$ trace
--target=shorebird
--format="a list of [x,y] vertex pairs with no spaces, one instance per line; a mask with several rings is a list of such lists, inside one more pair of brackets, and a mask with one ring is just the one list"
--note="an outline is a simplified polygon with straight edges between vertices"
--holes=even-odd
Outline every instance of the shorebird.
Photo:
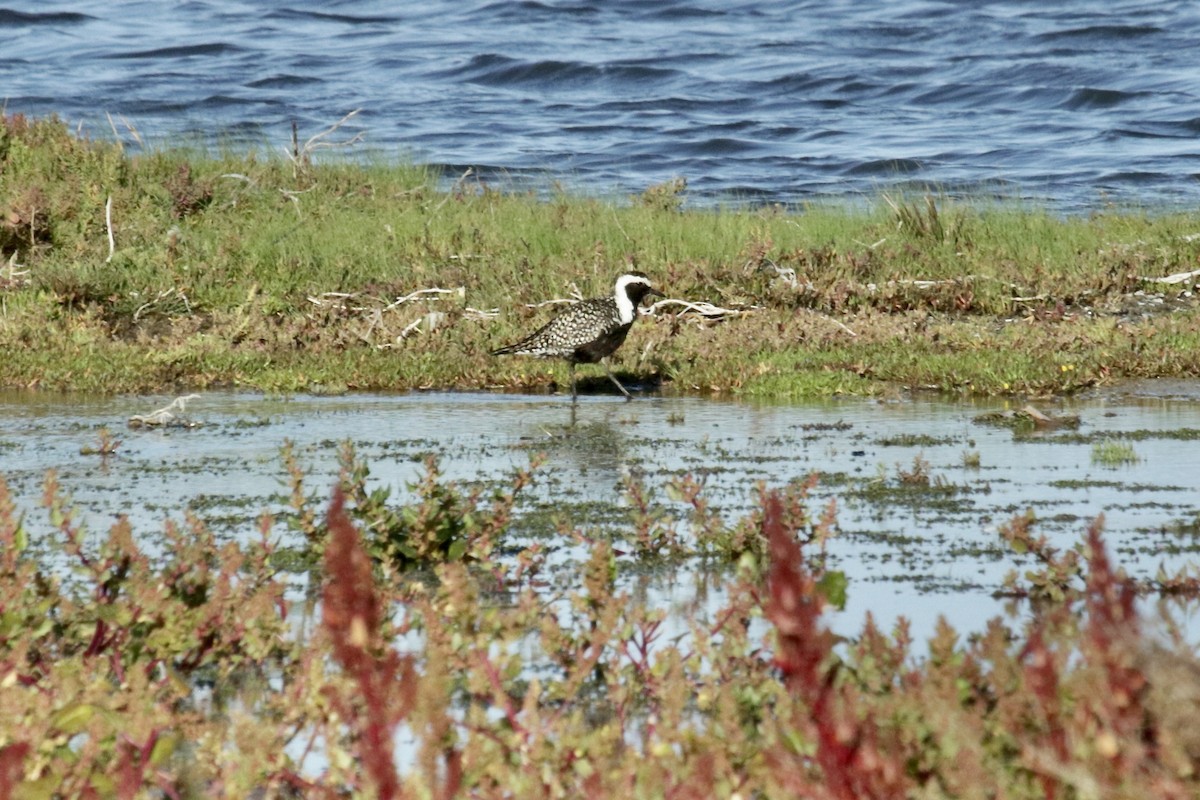
[[546,358],[562,358],[568,361],[573,403],[577,400],[575,370],[577,364],[602,363],[610,379],[628,400],[633,398],[613,374],[607,362],[607,357],[617,350],[624,341],[637,315],[638,306],[646,296],[665,296],[653,287],[648,277],[640,272],[628,272],[616,278],[612,296],[587,299],[575,303],[532,334],[515,343],[492,351],[493,355],[527,355]]

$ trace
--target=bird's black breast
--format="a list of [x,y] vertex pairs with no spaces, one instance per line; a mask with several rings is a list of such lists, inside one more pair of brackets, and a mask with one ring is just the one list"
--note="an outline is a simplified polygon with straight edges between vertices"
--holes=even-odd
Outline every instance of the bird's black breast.
[[624,341],[632,325],[629,323],[612,328],[593,340],[576,347],[570,359],[576,363],[595,363],[613,353]]

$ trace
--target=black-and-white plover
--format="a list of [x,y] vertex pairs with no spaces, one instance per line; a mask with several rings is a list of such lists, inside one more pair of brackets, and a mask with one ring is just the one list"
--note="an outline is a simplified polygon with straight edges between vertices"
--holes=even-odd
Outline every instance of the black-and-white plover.
[[572,305],[535,332],[514,344],[491,351],[493,355],[525,355],[547,358],[564,358],[569,364],[572,398],[576,400],[575,369],[576,364],[602,363],[612,381],[627,399],[633,398],[611,371],[606,360],[624,341],[638,313],[638,307],[644,298],[652,295],[663,296],[662,292],[654,289],[648,277],[640,272],[627,272],[616,279],[612,296],[582,300]]

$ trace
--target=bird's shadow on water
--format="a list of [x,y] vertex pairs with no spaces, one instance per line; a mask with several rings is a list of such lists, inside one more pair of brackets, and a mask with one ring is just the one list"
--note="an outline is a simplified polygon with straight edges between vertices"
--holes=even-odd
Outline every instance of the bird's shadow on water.
[[[662,377],[657,374],[641,374],[624,371],[620,372],[614,371],[614,375],[633,396],[654,394],[658,393],[662,386]],[[579,395],[610,395],[621,396],[619,390],[605,374],[576,377],[576,390]]]

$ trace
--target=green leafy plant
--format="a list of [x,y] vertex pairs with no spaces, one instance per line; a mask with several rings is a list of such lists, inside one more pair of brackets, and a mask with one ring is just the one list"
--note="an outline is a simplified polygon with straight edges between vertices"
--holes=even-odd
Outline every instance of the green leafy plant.
[[1038,566],[1024,572],[1025,583],[1021,582],[1016,571],[1010,572],[1004,579],[1002,592],[1009,595],[1061,602],[1073,596],[1083,577],[1085,563],[1081,551],[1074,549],[1063,552],[1050,545],[1046,537],[1034,534],[1033,529],[1036,522],[1036,517],[1031,509],[1023,515],[1016,516],[1000,528],[1000,536],[1015,554],[1031,556]]

